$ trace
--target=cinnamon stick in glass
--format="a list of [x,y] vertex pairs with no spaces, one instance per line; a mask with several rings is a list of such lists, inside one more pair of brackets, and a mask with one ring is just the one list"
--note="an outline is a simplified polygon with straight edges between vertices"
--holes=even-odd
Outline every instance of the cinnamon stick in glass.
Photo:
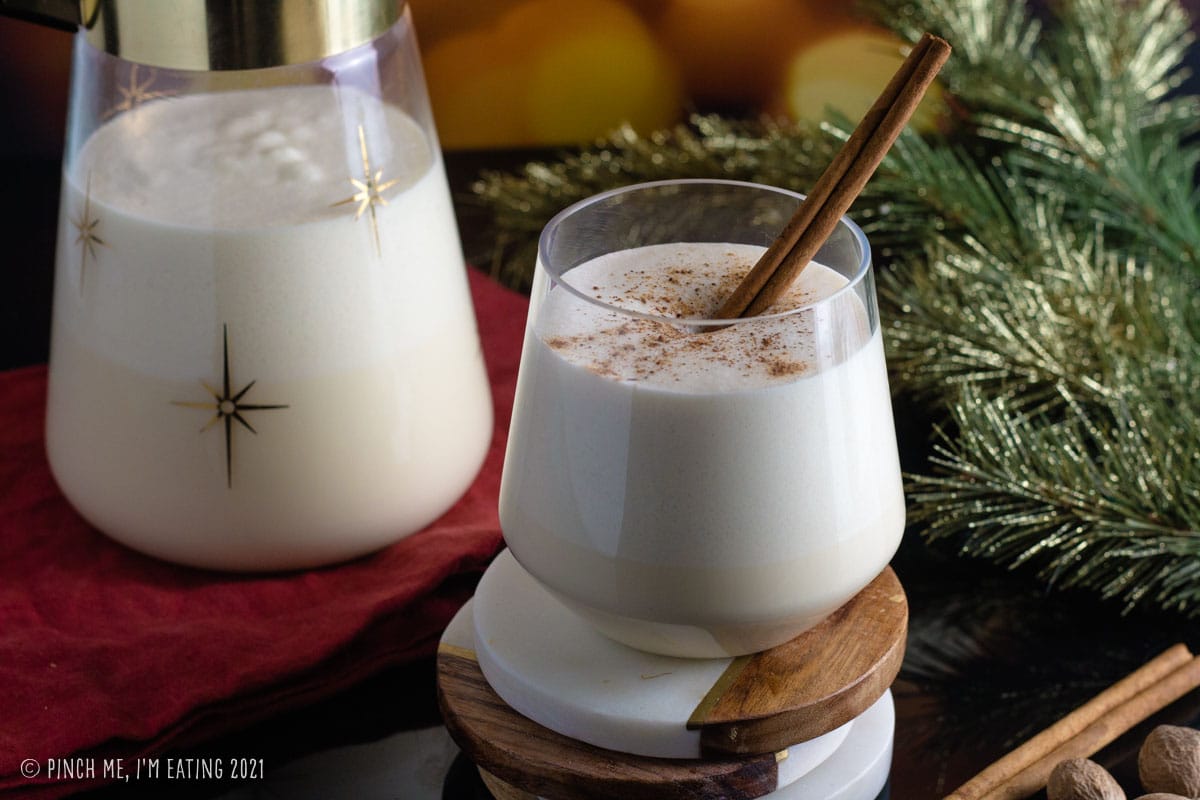
[[945,40],[927,33],[922,37],[831,162],[781,233],[730,296],[715,313],[714,318],[729,319],[760,314],[779,298],[813,257],[863,188],[912,115],[926,91],[949,56],[951,48]]

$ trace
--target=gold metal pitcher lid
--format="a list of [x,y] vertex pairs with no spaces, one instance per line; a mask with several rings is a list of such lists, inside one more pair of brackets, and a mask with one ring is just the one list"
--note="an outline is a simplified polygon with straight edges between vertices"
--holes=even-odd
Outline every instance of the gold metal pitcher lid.
[[45,22],[50,21],[69,26],[81,26],[88,41],[98,49],[135,63],[182,70],[234,70],[264,68],[315,61],[364,44],[387,30],[400,16],[405,0],[0,0],[0,11]]

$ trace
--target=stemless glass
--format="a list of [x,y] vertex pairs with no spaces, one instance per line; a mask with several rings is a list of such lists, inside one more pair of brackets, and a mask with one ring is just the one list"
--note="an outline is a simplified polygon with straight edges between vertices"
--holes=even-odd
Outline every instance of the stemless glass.
[[[520,564],[554,595],[613,639],[643,650],[676,656],[711,657],[747,654],[779,645],[816,624],[868,584],[890,562],[904,531],[905,509],[868,242],[859,227],[845,217],[800,280],[810,294],[787,311],[734,321],[697,318],[737,282],[734,274],[700,277],[710,267],[746,270],[792,215],[801,196],[781,189],[731,181],[682,180],[628,186],[582,201],[558,214],[542,232],[500,495],[500,517],[505,539]],[[663,312],[661,297],[674,294],[702,304],[684,319]],[[602,262],[626,275],[624,289],[606,288]],[[671,263],[664,273],[649,265],[664,258]]]
[[76,38],[58,239],[46,437],[51,467],[66,497],[95,527],[137,550],[181,563],[221,569],[291,569],[333,562],[375,550],[427,525],[454,503],[475,477],[491,439],[492,409],[451,201],[425,89],[409,10],[391,0],[189,5],[106,1]]

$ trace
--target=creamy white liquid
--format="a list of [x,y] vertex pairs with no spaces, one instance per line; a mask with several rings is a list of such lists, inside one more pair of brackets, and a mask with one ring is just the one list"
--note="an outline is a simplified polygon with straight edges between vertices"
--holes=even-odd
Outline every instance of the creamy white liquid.
[[[449,195],[437,151],[410,117],[355,93],[322,87],[289,87],[155,101],[116,118],[95,132],[64,173],[46,435],[51,465],[68,499],[98,528],[133,547],[174,561],[221,568],[254,569],[310,566],[369,552],[422,527],[446,510],[473,480],[491,438],[491,406]],[[240,412],[256,434],[231,421],[232,456],[228,465],[224,421],[215,411],[182,404],[216,403],[209,388],[222,393],[227,333],[231,393],[248,388],[240,403],[288,406]],[[378,249],[367,210],[355,221],[356,203],[333,205],[359,191],[348,179],[365,179],[357,127],[363,123],[372,171],[383,170],[379,183],[396,180],[374,207]],[[85,210],[102,242],[86,253],[78,240]]]
[[[693,333],[663,323],[632,319],[553,287],[537,309],[527,332],[499,507],[505,538],[517,558],[536,578],[615,638],[641,648],[677,655],[711,656],[754,651],[780,643],[818,622],[867,584],[891,560],[904,529],[904,504],[880,331],[870,331],[863,302],[849,288],[809,311],[781,319],[740,322],[715,332]],[[744,245],[684,244],[649,247],[609,254],[569,271],[564,280],[588,295],[636,311],[686,317],[716,306],[762,250]],[[846,279],[819,264],[811,264],[782,306],[793,307],[835,294]]]

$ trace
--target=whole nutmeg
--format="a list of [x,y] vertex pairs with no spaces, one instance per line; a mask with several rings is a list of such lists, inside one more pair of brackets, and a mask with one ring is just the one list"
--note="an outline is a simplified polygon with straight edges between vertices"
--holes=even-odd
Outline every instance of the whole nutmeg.
[[1134,799],[1137,800],[1190,800],[1186,798],[1179,795],[1168,793],[1156,792],[1149,794],[1144,794]]
[[1185,798],[1200,798],[1200,731],[1184,727],[1162,725],[1155,728],[1146,739],[1139,753],[1138,760],[1139,773],[1144,789],[1148,792],[1180,795]]
[[1060,762],[1052,771],[1047,784],[1047,795],[1049,800],[1126,800],[1126,795],[1114,778],[1100,765],[1088,759],[1076,758]]

